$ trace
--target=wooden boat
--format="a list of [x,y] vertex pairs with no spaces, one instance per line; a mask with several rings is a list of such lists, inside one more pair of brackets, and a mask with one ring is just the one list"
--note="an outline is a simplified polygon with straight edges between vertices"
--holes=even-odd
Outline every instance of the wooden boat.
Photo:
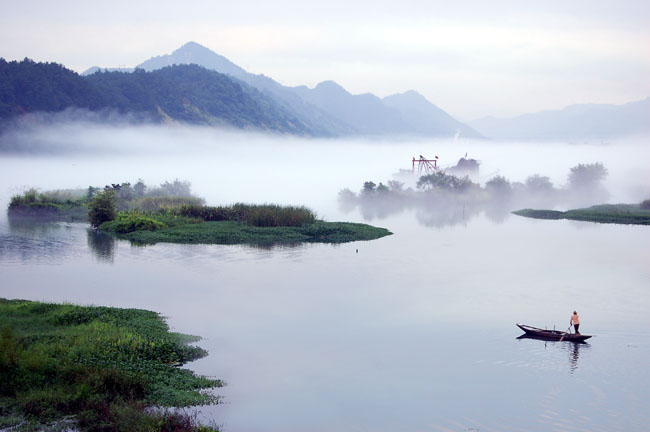
[[556,330],[550,330],[542,329],[526,325],[520,324],[516,324],[519,328],[525,332],[528,336],[540,339],[549,340],[558,340],[577,342],[582,342],[592,337],[591,335],[587,335],[571,333],[567,333],[562,331]]

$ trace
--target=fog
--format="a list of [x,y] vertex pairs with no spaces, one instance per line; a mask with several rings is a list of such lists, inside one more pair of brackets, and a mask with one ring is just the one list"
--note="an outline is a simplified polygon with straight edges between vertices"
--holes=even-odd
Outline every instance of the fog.
[[337,193],[344,187],[358,193],[366,181],[387,183],[398,171],[411,169],[411,158],[421,155],[431,158],[437,155],[440,168],[452,167],[465,154],[481,162],[479,173],[471,179],[483,186],[492,177],[500,175],[512,182],[524,182],[531,175],[547,176],[556,188],[565,187],[570,168],[582,163],[602,163],[609,173],[603,185],[609,194],[609,203],[638,202],[650,196],[650,146],[646,139],[578,143],[556,142],[527,143],[456,139],[443,140],[371,138],[347,139],[308,139],[219,130],[206,127],[143,125],[135,126],[125,121],[112,126],[96,122],[61,122],[37,126],[14,128],[0,136],[0,157],[3,200],[25,188],[56,189],[83,188],[143,179],[146,184],[153,185],[177,178],[192,182],[194,194],[205,198],[207,204],[216,205],[238,202],[270,202],[282,204],[305,204],[326,218],[335,212]]

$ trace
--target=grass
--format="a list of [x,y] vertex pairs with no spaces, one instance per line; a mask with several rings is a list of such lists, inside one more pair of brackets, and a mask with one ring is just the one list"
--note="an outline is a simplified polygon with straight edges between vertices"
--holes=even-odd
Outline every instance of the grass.
[[[0,427],[19,425],[21,430],[38,430],[71,421],[81,430],[96,431],[140,430],[161,431],[185,431],[214,430],[200,425],[191,415],[164,407],[181,407],[217,403],[216,397],[204,391],[222,385],[221,381],[200,376],[177,366],[207,354],[203,349],[188,344],[198,338],[171,332],[159,314],[145,310],[71,305],[0,299]],[[162,407],[154,411],[149,407]]]
[[542,219],[564,219],[602,223],[650,225],[650,209],[645,209],[637,204],[605,204],[585,208],[569,210],[565,212],[549,210],[541,210],[525,209],[512,212],[520,216]]
[[34,189],[30,189],[23,194],[12,196],[7,212],[10,217],[22,217],[33,218],[50,221],[67,221],[71,222],[80,221],[87,221],[88,217],[88,200],[83,190],[60,190],[44,192],[39,192]]
[[312,211],[304,207],[289,206],[236,204],[228,207],[193,206],[185,205],[171,211],[142,213],[136,212],[120,213],[115,220],[104,223],[99,227],[101,231],[142,244],[151,244],[161,242],[195,244],[252,244],[257,245],[290,244],[306,242],[340,243],[363,240],[372,240],[391,234],[388,230],[364,224],[337,222],[327,222],[318,220]]
[[178,215],[191,218],[197,218],[207,222],[222,221],[235,221],[242,222],[248,225],[260,227],[297,227],[312,224],[316,221],[316,216],[311,210],[303,206],[282,206],[271,204],[255,205],[238,203],[231,206],[221,206],[217,207],[188,205],[181,206],[176,212]]
[[114,224],[109,222],[102,225],[99,229],[113,234],[120,238],[143,244],[152,244],[160,242],[194,244],[250,244],[261,245],[309,242],[316,243],[340,243],[363,240],[371,240],[392,234],[388,230],[364,224],[337,222],[328,222],[318,221],[312,224],[298,227],[256,227],[241,222],[227,221],[209,222],[191,223],[155,230],[139,230],[121,234],[114,231]]

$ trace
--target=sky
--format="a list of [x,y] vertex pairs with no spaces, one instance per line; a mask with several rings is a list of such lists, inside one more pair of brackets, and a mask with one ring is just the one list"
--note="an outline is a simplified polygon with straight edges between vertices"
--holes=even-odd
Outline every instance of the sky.
[[0,0],[0,57],[15,61],[28,57],[37,61],[54,61],[80,73],[94,65],[105,67],[132,67],[153,56],[170,53],[188,41],[197,42],[226,57],[251,73],[264,74],[287,86],[306,85],[312,87],[323,80],[334,80],[354,94],[371,92],[381,97],[413,89],[460,120],[466,121],[486,116],[505,117],[548,109],[559,109],[574,103],[606,103],[621,104],[650,97],[650,4],[647,0],[501,1],[422,1],[278,0],[265,2],[248,0],[198,1],[194,0],[84,1]]

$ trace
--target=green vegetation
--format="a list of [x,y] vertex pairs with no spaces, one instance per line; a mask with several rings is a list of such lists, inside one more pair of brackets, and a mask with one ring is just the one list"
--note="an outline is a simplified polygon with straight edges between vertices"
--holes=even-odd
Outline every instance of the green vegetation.
[[36,189],[30,189],[21,195],[16,195],[11,198],[7,213],[11,216],[34,218],[45,220],[80,221],[86,221],[88,214],[88,198],[83,191],[73,190],[58,190],[39,193]]
[[308,208],[289,206],[236,204],[228,207],[184,206],[166,211],[150,212],[145,214],[137,212],[119,213],[116,219],[102,224],[100,230],[134,242],[146,244],[161,242],[200,244],[250,244],[265,245],[279,243],[315,242],[338,243],[363,240],[372,240],[391,234],[388,230],[363,224],[319,221]]
[[315,223],[316,217],[314,213],[306,207],[288,206],[282,206],[269,204],[259,205],[252,205],[239,203],[232,206],[222,207],[214,207],[190,205],[185,205],[180,207],[177,213],[181,216],[193,218],[198,218],[204,221],[237,221],[259,227],[298,227]]
[[[77,201],[71,201],[81,213],[86,212],[86,217],[77,216],[77,220],[88,220],[92,226],[119,238],[128,239],[141,244],[150,244],[160,242],[216,244],[242,244],[271,245],[277,243],[318,242],[337,243],[375,239],[391,234],[388,230],[363,224],[343,223],[330,223],[319,220],[311,210],[302,206],[256,205],[238,203],[231,206],[205,206],[202,199],[191,195],[189,182],[180,181],[166,182],[150,190],[140,179],[134,186],[129,183],[113,184],[102,189],[91,187],[85,192],[77,192]],[[60,192],[37,193],[34,189],[24,194],[13,197],[7,213],[11,216],[36,215],[40,217],[49,216],[48,220],[63,220],[62,214],[49,209],[62,207],[60,196],[68,196]]]
[[512,212],[520,216],[542,219],[564,219],[605,223],[627,224],[650,225],[650,209],[644,209],[641,205],[635,204],[606,204],[602,205],[598,205],[587,208],[575,209],[564,212],[561,211],[525,209]]
[[177,180],[170,182],[166,181],[157,187],[149,188],[140,179],[133,187],[130,183],[112,184],[101,188],[90,186],[85,190],[60,190],[40,192],[35,189],[30,189],[23,193],[12,197],[7,211],[9,216],[13,218],[31,218],[49,221],[90,222],[92,226],[97,226],[106,221],[114,219],[119,211],[165,212],[186,205],[200,206],[204,200],[192,195],[190,182]]
[[0,119],[15,117],[25,113],[42,112],[58,112],[70,108],[83,108],[95,112],[100,116],[111,112],[134,113],[133,120],[161,122],[178,121],[196,124],[219,125],[230,125],[238,128],[301,134],[310,134],[312,129],[271,98],[255,89],[226,75],[194,65],[176,65],[150,72],[139,69],[132,73],[112,72],[100,72],[83,77],[59,64],[51,63],[38,63],[28,59],[8,62],[0,58]]
[[[70,426],[87,431],[208,431],[212,429],[199,425],[190,415],[164,409],[168,407],[182,407],[216,403],[218,398],[204,391],[222,385],[220,381],[199,376],[177,366],[208,354],[203,349],[188,344],[199,338],[170,332],[161,316],[150,311],[0,299],[0,428],[19,425],[21,430],[42,430],[47,425]],[[148,407],[162,408],[153,410]]]
[[126,234],[119,234],[111,222],[103,224],[100,229],[121,238],[130,240],[136,243],[151,244],[160,242],[194,244],[250,244],[257,245],[292,244],[301,242],[326,243],[342,243],[346,242],[377,239],[392,234],[388,230],[364,224],[352,223],[318,221],[312,224],[299,227],[258,227],[235,221],[205,222],[190,223],[162,229],[150,230],[143,229],[130,232]]
[[97,227],[103,223],[115,219],[117,214],[115,200],[115,190],[106,190],[95,195],[95,196],[88,206],[88,220],[93,227]]

